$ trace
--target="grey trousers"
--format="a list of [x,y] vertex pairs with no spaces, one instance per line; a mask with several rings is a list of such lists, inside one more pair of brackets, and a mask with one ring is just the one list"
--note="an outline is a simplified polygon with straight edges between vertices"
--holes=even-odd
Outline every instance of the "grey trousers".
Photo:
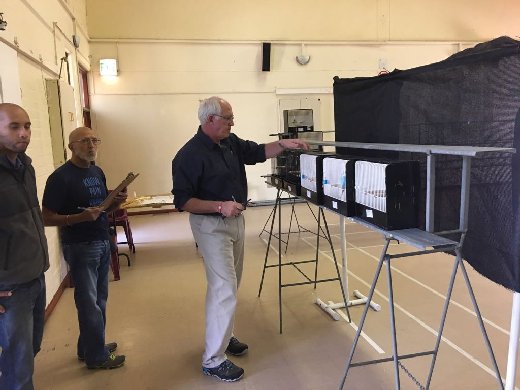
[[224,218],[217,216],[211,216],[190,214],[190,223],[194,238],[204,259],[207,282],[205,317],[205,349],[202,360],[202,366],[212,368],[217,366],[227,359],[225,352],[233,332],[234,318],[237,301],[237,291],[242,276],[244,252],[244,233],[245,223],[243,214],[236,217]]

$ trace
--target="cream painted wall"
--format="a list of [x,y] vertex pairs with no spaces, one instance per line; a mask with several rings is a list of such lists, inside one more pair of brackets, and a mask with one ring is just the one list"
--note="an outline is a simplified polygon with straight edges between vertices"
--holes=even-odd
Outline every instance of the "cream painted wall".
[[[229,0],[225,2],[166,0],[139,1],[135,0],[43,0],[32,2],[25,0],[4,0],[0,9],[8,23],[7,31],[0,31],[0,43],[16,51],[18,67],[7,76],[20,79],[22,104],[27,108],[33,121],[33,139],[28,153],[34,158],[40,196],[47,176],[52,171],[48,121],[45,105],[44,78],[58,76],[61,57],[69,51],[76,93],[77,117],[80,121],[80,105],[77,87],[77,63],[93,71],[91,83],[94,122],[104,140],[100,157],[110,183],[114,184],[131,169],[143,173],[133,187],[139,194],[168,192],[170,188],[170,161],[178,149],[195,132],[198,99],[215,94],[221,95],[233,104],[237,119],[235,129],[240,136],[263,142],[270,141],[269,133],[278,131],[280,99],[321,98],[320,127],[326,130],[333,129],[333,103],[330,91],[333,77],[371,76],[377,73],[382,62],[388,69],[413,67],[440,60],[462,48],[502,35],[518,36],[520,3],[515,0],[489,1],[364,0],[278,1]],[[53,298],[63,270],[58,269],[61,257],[56,228],[46,230],[50,248],[52,268],[48,272],[48,300]],[[260,176],[269,171],[269,162],[248,169],[252,196],[258,199],[273,198]],[[100,78],[97,73],[98,59],[106,54],[120,59],[120,76],[111,82]],[[261,41],[272,41],[272,72],[261,72]],[[293,60],[300,52],[300,42],[306,42],[305,52],[312,56],[310,64],[302,68]],[[72,35],[80,36],[81,45],[77,50],[72,43]],[[289,89],[290,95],[276,93],[281,89]],[[106,38],[87,44],[91,38]]]
[[[100,136],[103,141],[100,153],[99,164],[107,172],[111,172],[108,176],[109,185],[114,186],[130,171],[141,173],[140,177],[131,185],[130,194],[136,193],[140,195],[169,193],[171,189],[171,160],[177,151],[195,132],[198,126],[197,111],[199,99],[209,96],[200,94],[156,95],[136,95],[117,96],[109,95],[96,96],[94,108],[95,112],[95,127],[99,129]],[[261,141],[272,141],[268,135],[271,129],[277,125],[271,112],[276,110],[276,101],[271,95],[263,94],[259,95],[221,94],[219,95],[233,103],[236,120],[236,127],[239,131],[240,136]],[[250,181],[250,192],[267,192],[265,184],[259,182],[260,175],[269,173],[270,164],[263,167],[258,165],[249,170],[249,178],[258,178]],[[257,124],[266,124],[266,121],[272,122],[260,129]]]
[[[321,98],[318,130],[334,130],[332,88],[333,76],[347,77],[377,75],[381,59],[389,69],[415,67],[443,59],[459,50],[459,44],[389,44],[385,45],[333,44],[311,44],[304,49],[312,57],[308,65],[300,66],[295,60],[301,49],[299,45],[278,43],[272,45],[271,72],[261,72],[261,45],[257,43],[177,43],[137,43],[128,42],[112,43],[96,43],[91,46],[93,64],[97,64],[100,58],[113,56],[119,59],[119,77],[109,79],[100,77],[95,67],[93,72],[92,97],[94,126],[103,140],[99,162],[108,174],[112,186],[130,171],[142,173],[129,192],[140,195],[168,193],[171,189],[171,161],[174,155],[195,132],[198,125],[197,112],[199,99],[218,94],[231,102],[236,117],[234,130],[240,137],[261,142],[270,142],[276,139],[268,135],[283,130],[279,127],[281,111],[278,107],[280,99]],[[270,161],[247,169],[250,197],[255,200],[274,199],[275,191],[266,187],[262,176],[271,172]],[[283,90],[293,92],[287,95],[276,93]],[[303,88],[312,93],[300,93]]]
[[[47,78],[56,79],[59,73],[60,59],[66,52],[70,53],[69,60],[71,66],[72,84],[78,86],[77,67],[78,60],[88,69],[90,67],[88,38],[86,23],[86,9],[85,0],[43,0],[36,2],[29,2],[25,0],[8,0],[1,3],[0,12],[4,12],[4,18],[8,23],[6,31],[0,31],[0,44],[8,50],[15,53],[16,61],[2,64],[2,78],[9,78],[9,82],[18,85],[21,97],[21,105],[28,111],[32,124],[32,137],[27,153],[33,160],[37,178],[38,195],[41,202],[46,179],[54,169],[51,146],[48,109],[46,97],[45,82]],[[57,228],[46,228],[51,268],[46,272],[47,290],[47,304],[53,298],[63,278],[67,271],[63,263]],[[81,120],[81,108],[78,91],[76,87],[76,120]],[[71,36],[75,34],[80,35],[81,44],[79,49],[74,48]],[[63,68],[62,77],[66,79],[66,72]],[[19,104],[19,99],[12,98]]]
[[423,0],[387,0],[389,4],[388,12],[389,16],[389,40],[423,40],[430,41],[434,40],[471,41],[485,41],[500,36],[507,35],[514,37],[520,36],[520,2],[516,0],[502,0],[498,1],[480,0],[437,0],[433,1]]
[[[47,178],[54,170],[54,164],[52,156],[49,152],[51,149],[51,140],[50,136],[48,108],[46,98],[44,78],[40,72],[35,72],[34,66],[26,60],[20,58],[19,62],[20,76],[20,85],[22,93],[22,101],[21,105],[26,109],[30,116],[32,133],[31,140],[27,153],[32,159],[36,174],[36,178],[38,190],[38,196],[41,206],[41,201]],[[61,249],[59,242],[58,231],[56,227],[46,227],[45,232],[48,244],[49,252],[50,267],[46,274],[48,302],[52,299],[66,273],[63,264]]]
[[21,104],[21,95],[19,81],[19,74],[17,53],[15,50],[1,42],[0,43],[0,59],[1,57],[0,66],[0,103],[7,102],[11,102],[17,104]]
[[[495,1],[443,0],[429,2],[422,0],[325,0],[318,3],[310,0],[295,1],[281,0],[275,1],[229,0],[225,2],[207,1],[155,0],[145,3],[134,0],[87,0],[87,11],[92,57],[92,101],[95,127],[103,139],[100,161],[113,185],[130,170],[140,172],[141,176],[131,187],[138,194],[168,193],[171,188],[170,165],[172,157],[194,132],[198,124],[196,116],[198,100],[211,95],[221,95],[233,104],[236,119],[234,131],[243,138],[264,142],[273,140],[267,135],[279,131],[279,99],[321,98],[318,129],[333,130],[333,101],[331,92],[333,77],[375,76],[383,67],[406,69],[438,61],[479,41],[487,40],[504,34],[515,35],[520,21],[520,2],[513,0]],[[248,168],[250,195],[255,200],[272,199],[275,193],[266,187],[260,175],[270,172],[270,162]],[[110,80],[98,76],[98,60],[103,57],[118,58],[120,75]],[[272,41],[271,72],[261,72],[261,41]],[[307,66],[299,66],[294,58],[303,52],[312,58]],[[288,95],[279,94],[281,90],[292,92]]]
[[516,0],[434,0],[322,0],[318,2],[311,0],[229,0],[217,2],[210,0],[187,1],[183,0],[153,0],[146,2],[135,0],[87,0],[89,32],[92,38],[124,38],[242,40],[279,41],[283,40],[310,41],[322,40],[329,41],[415,41],[419,40],[438,41],[484,41],[500,35],[517,35],[520,22],[520,3]]
[[[78,56],[88,60],[89,54],[88,36],[84,34],[87,30],[85,16],[77,18],[72,14],[72,8],[65,8],[66,3],[55,0],[41,0],[37,2],[29,2],[25,0],[8,0],[2,2],[1,10],[8,25],[5,31],[0,32],[0,38],[14,45],[27,54],[37,60],[44,66],[57,73],[59,72],[59,59],[64,56],[66,50],[74,57]],[[73,8],[80,10],[85,14],[85,0],[68,0],[68,4],[73,4]],[[81,47],[76,51],[72,43],[72,36],[76,33],[83,36]]]
[[[156,0],[146,3],[136,0],[114,0],[110,1],[98,0],[87,0],[89,32],[92,38],[147,38],[166,39],[267,40],[301,39],[312,40],[318,39],[369,40],[377,39],[378,5],[387,1],[375,0],[323,0],[318,3],[313,0],[301,0],[297,2],[289,0],[228,0],[219,2],[208,0],[187,1],[183,0]],[[356,17],[345,17],[345,15],[356,15]]]

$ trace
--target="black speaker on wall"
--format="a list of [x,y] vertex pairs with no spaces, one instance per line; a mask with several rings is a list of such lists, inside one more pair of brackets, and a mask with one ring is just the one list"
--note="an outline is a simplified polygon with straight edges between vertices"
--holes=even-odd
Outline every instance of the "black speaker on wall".
[[262,71],[270,71],[270,65],[271,47],[271,43],[267,42],[263,42],[262,45]]

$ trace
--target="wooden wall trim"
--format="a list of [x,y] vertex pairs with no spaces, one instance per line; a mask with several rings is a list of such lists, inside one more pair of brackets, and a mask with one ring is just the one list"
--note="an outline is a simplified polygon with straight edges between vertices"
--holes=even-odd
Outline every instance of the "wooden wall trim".
[[67,273],[67,274],[60,284],[54,296],[49,304],[46,308],[44,321],[46,322],[48,318],[49,318],[60,299],[65,289],[71,287],[71,280],[70,273]]

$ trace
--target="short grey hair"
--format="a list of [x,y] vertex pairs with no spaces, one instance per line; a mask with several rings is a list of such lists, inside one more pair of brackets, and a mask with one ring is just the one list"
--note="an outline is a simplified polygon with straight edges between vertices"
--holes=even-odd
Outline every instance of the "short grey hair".
[[213,96],[206,99],[201,100],[198,111],[198,116],[201,126],[208,120],[209,116],[214,115],[220,115],[222,112],[221,102],[225,100],[217,96]]

